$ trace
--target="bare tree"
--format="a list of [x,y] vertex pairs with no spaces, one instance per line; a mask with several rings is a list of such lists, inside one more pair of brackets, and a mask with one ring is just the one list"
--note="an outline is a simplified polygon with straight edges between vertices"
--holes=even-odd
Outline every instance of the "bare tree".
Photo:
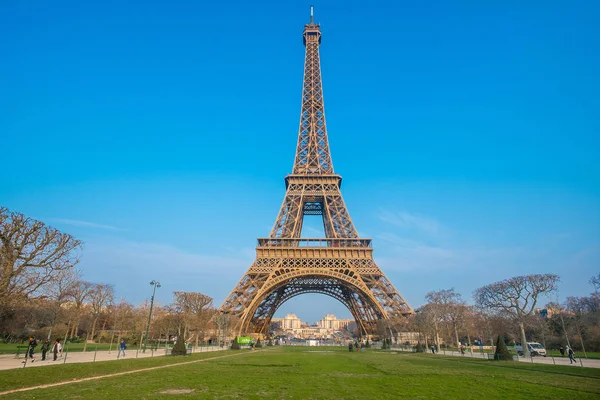
[[584,353],[585,359],[587,356],[583,338],[584,334],[583,323],[583,318],[586,312],[587,299],[583,297],[567,297],[566,304],[566,309],[572,314],[572,318],[579,337],[582,349]]
[[[92,310],[93,323],[90,337],[93,341],[96,325],[99,318],[104,308],[108,306],[113,302],[114,296],[114,290],[112,285],[102,284],[96,284],[93,288],[90,293],[90,302]],[[86,340],[83,351],[85,351],[87,347],[87,340]]]
[[[428,337],[430,335],[435,339],[436,329],[436,325],[434,322],[434,314],[431,310],[429,304],[423,306],[416,310],[416,313],[412,320],[413,325],[419,334],[419,341],[420,343],[422,338],[423,340],[422,344],[429,350]],[[423,336],[421,339],[421,334]]]
[[[75,307],[72,318],[73,322],[70,335],[67,328],[67,335],[71,337],[75,336],[78,332],[79,323],[82,316],[83,309],[82,309],[85,302],[89,297],[94,287],[92,283],[85,281],[80,280],[75,283],[70,292],[71,298],[73,302]],[[66,343],[66,337],[65,340]]]
[[111,304],[109,307],[110,318],[112,323],[112,327],[111,340],[110,350],[112,350],[112,344],[114,340],[115,331],[118,331],[117,342],[118,344],[120,342],[123,331],[127,328],[127,322],[132,316],[134,307],[124,299],[122,299],[116,304]]
[[228,314],[222,313],[218,313],[213,316],[213,320],[218,330],[217,335],[217,339],[223,346],[226,340],[229,335],[229,330],[232,325],[231,316]]
[[78,272],[72,269],[56,271],[54,279],[42,288],[42,296],[45,300],[49,301],[51,305],[50,310],[50,328],[48,334],[48,340],[51,340],[52,331],[56,323],[57,318],[62,306],[72,298],[74,291],[80,282],[80,276]]
[[457,347],[460,347],[460,343],[458,333],[458,327],[462,320],[464,310],[462,306],[464,305],[461,295],[452,288],[451,289],[429,292],[426,296],[426,298],[431,305],[434,312],[436,314],[437,320],[450,322],[454,334]]
[[521,276],[515,277],[478,288],[474,293],[474,298],[477,304],[483,308],[498,312],[505,313],[512,317],[519,324],[522,347],[526,356],[530,356],[527,344],[525,333],[525,321],[527,317],[533,314],[540,296],[549,294],[555,291],[559,282],[559,276],[554,274],[538,274],[534,275]]
[[35,296],[41,287],[52,280],[58,271],[68,270],[79,262],[77,251],[81,246],[81,242],[70,235],[61,232],[40,222],[27,217],[22,214],[10,211],[4,207],[0,207],[0,306],[18,298]]
[[199,337],[205,326],[212,317],[214,310],[212,309],[213,299],[210,297],[201,293],[195,292],[174,292],[174,299],[173,308],[177,314],[181,314],[184,326],[184,339],[190,330],[195,332],[195,340],[196,346],[198,345]]
[[590,278],[589,283],[593,286],[595,291],[600,291],[600,273],[598,273],[598,274]]
[[427,303],[417,311],[417,321],[422,328],[426,329],[426,333],[430,335],[438,351],[441,349],[440,331],[441,331],[444,320],[443,314],[439,307],[431,303]]

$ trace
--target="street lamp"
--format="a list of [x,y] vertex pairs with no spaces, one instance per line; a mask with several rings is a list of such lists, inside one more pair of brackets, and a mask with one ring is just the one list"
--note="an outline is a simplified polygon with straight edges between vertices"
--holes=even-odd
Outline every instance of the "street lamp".
[[153,286],[153,294],[152,294],[150,307],[147,325],[146,334],[145,334],[143,351],[145,354],[147,344],[147,340],[149,332],[149,328],[151,319],[152,312],[155,293],[157,287],[161,287],[160,283],[157,281],[155,281],[154,280],[149,283]]

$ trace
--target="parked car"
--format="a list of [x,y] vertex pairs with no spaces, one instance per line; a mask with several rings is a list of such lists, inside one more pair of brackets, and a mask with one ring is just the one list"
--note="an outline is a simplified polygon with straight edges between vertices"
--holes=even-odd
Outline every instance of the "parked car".
[[[546,357],[547,353],[546,350],[542,344],[535,342],[527,342],[527,345],[531,356],[541,356]],[[515,344],[514,349],[520,356],[524,356],[523,348],[521,344]]]

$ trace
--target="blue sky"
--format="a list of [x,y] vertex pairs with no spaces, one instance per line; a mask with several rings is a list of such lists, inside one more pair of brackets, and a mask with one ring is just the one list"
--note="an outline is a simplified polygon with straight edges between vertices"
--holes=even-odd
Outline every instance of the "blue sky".
[[[87,280],[114,284],[118,295],[138,304],[150,296],[152,278],[162,282],[156,298],[165,305],[175,290],[201,291],[213,297],[218,306],[252,263],[256,238],[268,236],[285,192],[283,177],[292,170],[298,128],[304,52],[301,35],[310,2],[222,2],[162,1],[126,2],[3,2],[0,6],[0,154],[0,203],[77,236],[85,242],[80,267]],[[335,171],[344,177],[342,193],[360,235],[373,238],[376,262],[413,307],[421,305],[428,291],[455,287],[468,301],[476,287],[515,275],[552,272],[562,275],[559,298],[590,293],[589,278],[600,270],[600,102],[597,1],[430,1],[315,2],[315,14],[323,32],[321,55],[328,132]],[[329,312],[348,318],[342,305],[321,296],[303,295],[285,304],[278,314],[293,312],[311,323]],[[306,237],[322,231],[317,220],[309,220]]]

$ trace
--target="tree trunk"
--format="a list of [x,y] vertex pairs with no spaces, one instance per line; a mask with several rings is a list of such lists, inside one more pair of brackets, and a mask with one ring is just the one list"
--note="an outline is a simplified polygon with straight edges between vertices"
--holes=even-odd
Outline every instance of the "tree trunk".
[[546,341],[545,336],[544,323],[542,322],[540,326],[542,335],[543,345],[545,349],[546,347]]
[[571,347],[567,331],[565,326],[564,319],[562,315],[562,313],[558,314],[560,315],[562,327],[564,332],[567,344],[571,349]]
[[526,339],[524,327],[524,324],[521,320],[519,323],[521,340],[523,351],[523,355],[524,353],[525,357],[530,357],[530,353],[528,347]]
[[576,324],[578,331],[582,348],[583,354],[584,352],[584,356],[587,360],[587,355],[584,344],[582,334],[581,328],[579,324],[577,322]]
[[458,348],[460,348],[460,343],[457,329],[457,325],[458,324],[454,323],[454,330],[456,342]]
[[437,346],[436,351],[439,352],[440,348],[440,342],[439,338],[438,325],[436,321],[434,324],[435,330],[436,348]]
[[101,332],[104,333],[105,331],[105,330],[107,323],[107,318],[105,318],[103,324]]
[[112,346],[114,338],[115,333],[114,328],[112,331],[110,344],[109,349],[109,355],[112,350]]
[[[98,318],[97,316],[94,320],[92,327],[91,336],[91,340],[93,340],[94,339],[95,329],[97,322]],[[86,340],[85,342],[83,351],[85,352],[87,347],[87,344],[88,340],[86,336]]]
[[66,345],[68,336],[69,334],[69,329],[72,328],[68,325],[70,325],[70,320],[69,323],[67,325],[67,329],[65,334],[64,343],[63,341],[63,346]]
[[473,353],[472,344],[470,337],[470,335],[468,331],[467,332],[467,342],[469,349],[469,350],[471,354]]
[[73,325],[72,330],[70,336],[71,337],[72,337],[76,336],[78,332],[78,329],[80,321],[79,318],[76,323]]

